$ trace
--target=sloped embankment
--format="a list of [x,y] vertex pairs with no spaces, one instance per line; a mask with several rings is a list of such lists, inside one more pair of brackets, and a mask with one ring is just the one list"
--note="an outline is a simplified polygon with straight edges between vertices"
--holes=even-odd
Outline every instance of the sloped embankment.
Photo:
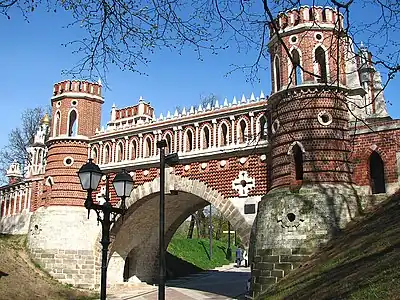
[[58,282],[42,271],[39,267],[32,263],[24,245],[27,236],[22,236],[0,235],[0,299],[9,300],[23,300],[48,299],[57,300],[66,299],[71,300],[97,299],[96,295],[86,291],[77,290]]
[[372,211],[368,212],[364,217],[349,224],[343,232],[307,261],[298,269],[283,279],[269,291],[258,299],[279,299],[308,300],[339,299],[364,300],[373,299],[400,299],[400,192]]

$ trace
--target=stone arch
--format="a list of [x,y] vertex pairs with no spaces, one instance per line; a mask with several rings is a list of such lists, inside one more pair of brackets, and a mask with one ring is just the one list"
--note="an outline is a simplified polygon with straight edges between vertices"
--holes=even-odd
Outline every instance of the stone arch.
[[78,135],[78,120],[79,120],[78,116],[78,112],[75,108],[71,108],[68,114],[67,127],[68,132],[67,133],[68,136],[74,136]]
[[289,85],[293,86],[296,86],[302,84],[303,80],[303,70],[301,69],[303,64],[301,51],[298,47],[294,46],[290,47],[291,60],[288,56],[288,72],[289,76],[288,81],[288,82],[292,83]]
[[153,154],[153,137],[150,135],[146,135],[143,139],[143,158],[148,158],[152,156]]
[[111,144],[108,142],[104,144],[103,148],[102,162],[103,164],[107,164],[111,162],[112,148]]
[[167,147],[165,149],[165,154],[168,154],[174,152],[173,134],[172,131],[168,130],[169,131],[164,132],[162,139],[166,140],[167,144]]
[[268,138],[268,126],[267,117],[265,112],[262,112],[257,116],[255,120],[256,128],[256,132],[257,140],[267,140]]
[[56,137],[60,135],[61,121],[61,112],[58,110],[57,110],[54,117],[53,126],[53,136]]
[[204,123],[200,131],[200,149],[207,149],[212,147],[212,128],[208,123]]
[[[157,277],[158,231],[158,210],[152,207],[158,207],[160,179],[159,177],[150,182],[147,182],[135,188],[126,202],[128,209],[124,218],[119,220],[111,230],[111,234],[114,238],[110,247],[109,272],[117,272],[113,274],[109,274],[110,278],[116,278],[118,282],[123,282],[124,266],[122,262],[134,252],[136,263],[130,266],[130,277],[136,276],[143,281],[151,281]],[[229,220],[244,244],[248,244],[252,225],[247,222],[244,217],[231,201],[199,180],[193,180],[173,174],[166,170],[166,222],[165,226],[166,230],[165,239],[167,246],[174,233],[181,223],[193,212],[211,203]],[[155,265],[148,265],[149,261],[153,261]]]
[[304,172],[304,153],[306,152],[303,145],[298,141],[295,141],[290,145],[287,153],[290,157],[291,171],[292,178],[295,180],[303,180]]
[[183,137],[184,141],[183,146],[183,152],[189,152],[193,150],[194,149],[195,133],[194,129],[192,127],[189,127],[185,128]]
[[236,123],[236,129],[237,143],[241,143],[242,144],[247,142],[248,141],[250,125],[249,123],[250,123],[247,117],[245,116],[243,116],[239,118]]
[[273,70],[274,78],[274,82],[275,92],[278,92],[281,88],[281,77],[280,64],[280,60],[278,56],[279,55],[275,55],[274,60],[274,66]]
[[[386,177],[388,173],[387,166],[388,158],[386,152],[381,149],[380,147],[374,144],[367,148],[368,149],[364,152],[364,156],[363,160],[368,164],[367,168],[368,172],[369,187],[370,186],[372,194],[378,193],[383,193],[387,192],[386,181]],[[380,157],[382,166],[383,174],[379,174],[380,172],[375,173],[371,168],[371,161],[374,157],[378,160]],[[376,185],[378,182],[381,184],[380,188],[376,189]]]
[[[230,125],[228,121],[226,120],[222,120],[219,125],[218,128],[218,146],[220,147],[229,145],[230,139],[230,134],[231,130],[230,129]],[[226,133],[225,131],[226,128]]]
[[90,153],[90,158],[92,158],[94,163],[99,164],[99,149],[98,145],[92,145]]
[[138,141],[137,137],[134,137],[130,140],[129,145],[129,160],[133,160],[139,157],[139,152],[138,154],[139,148],[139,139]]
[[314,74],[318,74],[321,78],[314,76],[316,82],[326,83],[329,79],[329,64],[328,51],[325,46],[321,43],[319,43],[314,47],[313,52],[313,68]]
[[116,145],[115,162],[120,162],[124,160],[125,160],[124,153],[125,155],[124,142],[120,140],[121,141],[118,141]]

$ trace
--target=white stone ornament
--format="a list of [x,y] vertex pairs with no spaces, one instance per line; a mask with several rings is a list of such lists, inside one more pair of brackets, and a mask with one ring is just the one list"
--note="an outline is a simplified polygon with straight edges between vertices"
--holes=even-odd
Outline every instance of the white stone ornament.
[[189,171],[190,167],[190,165],[185,165],[184,169],[185,171]]
[[260,157],[260,159],[261,161],[265,161],[267,157],[265,154],[262,154]]
[[204,170],[207,166],[207,163],[205,162],[201,164],[201,168]]
[[241,162],[239,163],[243,165],[247,160],[247,158],[243,157],[241,158],[240,158],[239,162]]
[[220,166],[223,167],[226,165],[226,160],[222,160],[220,163]]
[[249,191],[255,187],[255,181],[254,179],[249,177],[247,172],[245,171],[241,171],[240,173],[239,171],[239,176],[232,183],[232,189],[237,190],[239,194],[239,197],[248,197],[248,195]]
[[143,175],[146,176],[150,175],[149,174],[149,172],[150,171],[147,170],[143,171]]
[[100,191],[100,192],[96,194],[96,201],[101,205],[103,205],[105,201],[105,196],[104,198],[106,191],[106,186],[101,186]]

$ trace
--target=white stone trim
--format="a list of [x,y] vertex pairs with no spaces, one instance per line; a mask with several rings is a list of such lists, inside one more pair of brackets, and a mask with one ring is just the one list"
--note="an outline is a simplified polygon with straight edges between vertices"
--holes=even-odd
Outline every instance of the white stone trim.
[[63,93],[52,97],[51,100],[55,100],[63,98],[75,98],[79,99],[86,98],[90,98],[98,100],[103,102],[104,101],[103,97],[95,95],[89,93],[75,92],[65,92]]

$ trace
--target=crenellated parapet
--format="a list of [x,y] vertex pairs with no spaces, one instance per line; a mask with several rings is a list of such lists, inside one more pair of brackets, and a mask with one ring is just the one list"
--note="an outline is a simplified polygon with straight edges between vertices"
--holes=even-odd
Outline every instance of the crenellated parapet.
[[[281,34],[286,32],[290,30],[294,30],[303,27],[307,27],[314,26],[319,29],[330,28],[343,28],[343,15],[333,8],[329,7],[324,7],[316,6],[312,7],[308,6],[302,6],[299,8],[294,9],[284,12],[280,13],[275,20],[275,25]],[[270,32],[270,38],[272,39],[276,33],[276,30],[271,22],[269,26]]]
[[69,96],[65,94],[71,93],[86,94],[98,97],[102,97],[102,85],[100,81],[96,83],[87,81],[75,80],[65,80],[54,84],[53,95],[52,99],[59,98],[63,96]]

